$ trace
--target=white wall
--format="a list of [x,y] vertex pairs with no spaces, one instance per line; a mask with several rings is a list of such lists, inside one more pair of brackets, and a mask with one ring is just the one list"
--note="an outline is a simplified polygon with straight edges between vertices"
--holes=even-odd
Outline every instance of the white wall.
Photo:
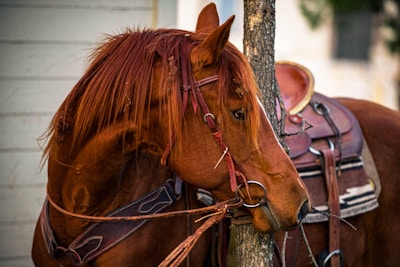
[[34,226],[43,202],[47,177],[46,168],[39,173],[39,165],[42,152],[36,140],[46,129],[55,111],[83,73],[89,52],[99,41],[104,39],[104,33],[112,34],[119,33],[127,27],[176,27],[176,0],[144,0],[140,1],[124,0],[67,0],[0,0],[0,210],[0,266],[15,267],[33,266],[30,256],[30,252]]

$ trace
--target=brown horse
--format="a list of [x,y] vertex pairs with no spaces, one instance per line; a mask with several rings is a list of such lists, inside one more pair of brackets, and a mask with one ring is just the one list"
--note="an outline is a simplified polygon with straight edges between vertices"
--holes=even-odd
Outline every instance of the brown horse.
[[[399,177],[400,169],[400,113],[372,102],[346,98],[338,98],[337,100],[351,111],[357,119],[376,166],[380,178],[381,190],[378,200],[379,207],[368,212],[345,219],[358,230],[355,230],[342,222],[340,228],[340,247],[343,257],[343,266],[398,266],[400,259],[397,246],[400,235],[398,225],[400,218],[398,203],[400,203],[400,181]],[[328,253],[322,254],[320,253],[328,250],[329,238],[329,223],[324,221],[319,223],[303,223],[304,230],[314,257],[318,260],[319,256],[326,257]],[[290,237],[287,241],[286,256],[286,267],[299,266],[313,266],[306,244],[301,239],[300,234],[297,230],[289,233]],[[279,245],[283,243],[283,232],[274,235]],[[310,190],[310,195],[314,194]],[[328,261],[326,266],[330,266]]]
[[[214,4],[209,4],[199,16],[195,33],[169,29],[130,31],[110,38],[93,53],[91,64],[56,113],[48,130],[48,143],[44,154],[48,161],[48,180],[46,200],[35,231],[32,250],[33,262],[38,266],[157,266],[168,253],[202,224],[194,222],[195,216],[180,216],[135,222],[119,220],[96,223],[89,220],[96,218],[130,216],[127,210],[135,208],[134,215],[189,209],[203,206],[196,200],[195,189],[200,188],[207,190],[220,202],[240,196],[251,214],[254,227],[263,232],[289,229],[295,226],[308,209],[308,194],[294,166],[276,138],[258,98],[259,92],[246,59],[228,40],[234,15],[221,25]],[[202,266],[209,246],[209,235],[204,235],[194,248],[188,261],[193,266]],[[186,185],[182,189],[180,179]]]

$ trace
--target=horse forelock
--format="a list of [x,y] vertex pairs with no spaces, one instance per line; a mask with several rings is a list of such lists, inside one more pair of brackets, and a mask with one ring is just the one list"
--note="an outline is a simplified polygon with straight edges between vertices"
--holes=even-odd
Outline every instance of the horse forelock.
[[[248,140],[256,144],[258,143],[257,138],[260,125],[259,115],[261,115],[259,109],[258,97],[260,96],[260,92],[254,78],[254,75],[246,58],[243,54],[232,45],[228,43],[226,48],[222,54],[219,72],[220,88],[219,86],[220,95],[218,98],[220,101],[225,102],[227,97],[233,94],[235,98],[240,94],[242,95],[238,96],[242,99],[242,106],[246,111],[246,118],[244,121],[244,130],[247,131]],[[229,112],[227,108],[221,110]],[[228,116],[230,115],[226,113],[224,117]]]
[[[169,131],[169,137],[173,134],[180,135],[182,130],[182,110],[180,66],[179,58],[182,53],[181,49],[183,44],[191,46],[200,41],[196,36],[184,31],[163,29],[155,31],[151,30],[135,31],[129,30],[125,33],[110,37],[93,52],[90,57],[91,62],[86,71],[67,97],[55,115],[49,130],[49,136],[56,134],[58,129],[65,128],[59,124],[68,124],[72,134],[71,149],[83,146],[87,140],[97,133],[117,122],[126,122],[137,126],[135,138],[140,142],[142,130],[141,126],[149,122],[150,118],[150,108],[154,101],[159,101],[159,106],[167,104],[166,112],[159,108],[159,121],[165,123],[164,127]],[[229,43],[225,49],[216,72],[219,77],[219,105],[225,105],[226,99],[239,86],[232,81],[238,78],[241,82],[240,86],[246,92],[243,96],[244,107],[253,109],[249,113],[246,127],[250,132],[249,136],[254,140],[258,129],[257,106],[256,96],[258,92],[249,66],[243,55]],[[48,151],[57,138],[51,138],[46,149]],[[160,96],[159,100],[151,99],[154,95]]]

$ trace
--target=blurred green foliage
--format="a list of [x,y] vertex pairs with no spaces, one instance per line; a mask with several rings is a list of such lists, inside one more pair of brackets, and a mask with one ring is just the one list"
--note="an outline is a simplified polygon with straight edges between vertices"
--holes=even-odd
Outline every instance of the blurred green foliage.
[[[336,13],[350,13],[362,9],[366,9],[371,11],[375,14],[379,15],[381,26],[387,27],[391,32],[391,34],[387,36],[385,42],[390,52],[400,52],[400,0],[299,0],[299,5],[301,12],[312,29],[316,29],[324,23],[329,14]],[[384,7],[386,1],[391,1],[396,6],[397,12],[387,12]]]

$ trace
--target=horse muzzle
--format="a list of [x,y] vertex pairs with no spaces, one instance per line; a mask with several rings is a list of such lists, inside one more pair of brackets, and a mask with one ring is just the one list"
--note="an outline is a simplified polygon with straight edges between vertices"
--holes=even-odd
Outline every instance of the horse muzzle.
[[[291,216],[287,214],[283,216],[273,209],[273,205],[268,201],[266,188],[261,182],[249,180],[245,189],[241,184],[236,192],[236,198],[243,198],[243,206],[252,216],[252,222],[255,229],[261,232],[275,232],[283,230],[291,230],[297,226],[307,214],[310,210],[310,207],[308,199],[304,200],[298,208],[296,213]],[[247,191],[246,195],[250,196],[245,198],[243,193],[244,189]],[[253,192],[257,192],[257,194],[250,194]]]

